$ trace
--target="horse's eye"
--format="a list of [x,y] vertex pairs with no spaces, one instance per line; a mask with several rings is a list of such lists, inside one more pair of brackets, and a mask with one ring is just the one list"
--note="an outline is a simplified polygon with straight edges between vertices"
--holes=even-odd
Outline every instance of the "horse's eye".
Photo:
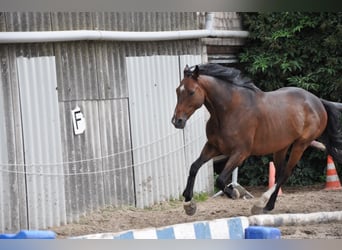
[[195,91],[189,91],[189,95],[192,96],[195,94]]

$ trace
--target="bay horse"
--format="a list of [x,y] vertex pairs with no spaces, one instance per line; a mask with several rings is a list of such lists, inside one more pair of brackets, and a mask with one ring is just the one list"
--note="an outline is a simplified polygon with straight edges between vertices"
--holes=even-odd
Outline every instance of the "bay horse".
[[[248,78],[243,76],[239,69],[225,67],[218,64],[207,63],[190,67],[186,66],[184,70],[184,76],[176,90],[177,102],[172,120],[173,125],[178,129],[183,129],[187,121],[195,111],[203,105],[207,108],[210,114],[206,127],[207,140],[199,156],[191,165],[187,182],[183,195],[185,199],[184,208],[188,215],[193,215],[196,211],[196,205],[193,199],[193,190],[196,174],[202,165],[214,157],[221,155],[229,156],[224,168],[216,180],[216,187],[225,192],[229,177],[234,169],[242,164],[246,158],[252,155],[259,156],[273,154],[273,158],[276,169],[275,185],[261,196],[251,210],[252,214],[265,213],[274,209],[275,203],[279,190],[289,177],[297,163],[306,149],[314,140],[318,139],[325,145],[327,153],[333,157],[337,162],[342,162],[342,132],[339,117],[342,110],[342,103],[330,102],[319,98],[313,94],[303,89],[295,87],[285,87],[274,91],[266,92],[261,90]],[[288,150],[290,153],[286,161],[286,157]]]

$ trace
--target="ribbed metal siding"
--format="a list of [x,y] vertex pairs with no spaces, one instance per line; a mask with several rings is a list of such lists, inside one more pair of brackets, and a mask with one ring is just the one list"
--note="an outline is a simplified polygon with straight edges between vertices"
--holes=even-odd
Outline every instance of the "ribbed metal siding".
[[[60,117],[62,128],[62,138],[64,166],[65,182],[66,210],[68,222],[79,219],[80,216],[86,213],[104,205],[104,191],[102,165],[101,152],[101,146],[99,126],[99,116],[98,103],[89,101],[79,101],[75,102],[59,102],[60,112]],[[85,118],[86,125],[86,129],[84,133],[80,135],[75,135],[73,130],[71,110],[75,109],[78,105]]]
[[[3,13],[0,13],[0,27],[4,31],[38,31],[88,29],[110,30],[121,31],[156,31],[179,30],[185,30],[198,29],[200,19],[196,13],[197,12],[50,12],[7,12]],[[7,25],[6,26],[6,30],[1,27],[1,15],[5,16]]]
[[185,30],[198,29],[198,18],[196,12],[127,12],[99,12],[93,14],[94,16],[94,26],[96,29],[105,30],[132,31],[157,31],[180,30]]
[[[190,166],[199,156],[201,152],[203,147],[207,140],[206,135],[206,124],[209,114],[206,108],[203,106],[197,110],[190,118],[187,122],[187,124],[184,130],[184,135],[186,158],[186,165],[190,167]],[[194,191],[200,192],[203,191],[213,191],[214,184],[213,173],[213,164],[210,160],[209,162],[202,166],[199,171],[195,182]],[[192,66],[201,63],[201,59],[200,56],[195,57],[192,55],[184,55],[180,56],[180,60],[181,78],[183,78],[183,70],[186,64]]]
[[63,171],[63,167],[55,164],[62,161],[62,156],[60,134],[60,127],[58,103],[56,89],[57,84],[56,80],[55,61],[54,57],[46,57],[28,58],[20,57],[15,61],[17,62],[23,125],[27,195],[27,200],[29,223],[28,227],[31,229],[36,229],[59,225],[66,222]]
[[[169,95],[164,95],[173,87],[172,83],[178,81],[178,56],[163,57],[157,56],[155,57],[130,57],[126,59],[129,93],[133,153],[135,180],[137,207],[144,207],[150,206],[159,201],[167,200],[171,198],[178,198],[180,191],[180,187],[184,180],[184,171],[179,167],[184,165],[184,153],[181,148],[182,142],[182,132],[173,130],[170,122],[172,110],[170,103]],[[163,72],[168,72],[168,77],[161,78]],[[173,151],[177,146],[181,149]]]
[[64,101],[87,100],[98,99],[99,92],[96,78],[97,76],[95,72],[97,72],[96,64],[95,43],[93,42],[72,42],[70,43],[58,43],[55,45],[58,81],[58,85],[59,101]]
[[[2,211],[0,214],[0,231],[7,231],[13,227],[18,228],[18,208],[12,210],[12,205],[18,198],[18,190],[10,189],[11,185],[16,183],[16,173],[11,173],[12,169],[8,164],[10,163],[9,154],[9,150],[11,147],[10,143],[11,139],[7,136],[11,136],[13,132],[8,134],[8,123],[12,121],[9,116],[8,112],[9,104],[10,100],[8,94],[12,93],[8,90],[8,80],[7,82],[8,74],[8,66],[2,61],[0,65],[0,71],[2,74],[0,78],[0,137],[1,141],[0,150],[0,211]],[[1,52],[2,59],[7,58]]]
[[[9,161],[8,156],[8,150],[9,148],[7,136],[6,121],[9,118],[7,114],[6,109],[10,105],[6,102],[11,101],[7,98],[10,93],[6,87],[8,84],[8,66],[5,61],[8,57],[1,48],[1,57],[0,70],[1,74],[0,81],[0,138],[2,142],[0,146],[0,212],[0,230],[5,231],[14,226],[19,226],[11,223],[12,216],[9,212],[11,207],[10,202],[12,197],[8,189],[10,185],[10,177],[16,175],[7,172],[11,170],[8,166]],[[17,192],[13,193],[13,197],[17,197]]]
[[103,42],[99,43],[93,42],[72,42],[70,43],[59,43],[55,45],[57,66],[59,101],[97,100],[100,99],[127,98],[128,94],[127,89],[124,61],[126,51],[123,43],[113,43]]
[[[99,43],[93,42],[83,42],[79,43],[63,43],[55,45],[58,77],[58,86],[63,136],[63,158],[68,162],[75,162],[65,165],[66,176],[66,189],[68,221],[78,220],[80,215],[106,205],[135,205],[130,136],[129,123],[128,94],[126,81],[125,66],[123,62],[125,51],[123,44],[104,42]],[[73,135],[73,131],[70,113],[78,104],[85,116],[87,126],[84,135],[77,136]]]
[[105,193],[104,191],[105,204],[114,206],[131,205],[135,205],[134,185],[131,146],[130,126],[129,119],[128,98],[123,99],[99,101],[99,116],[101,145],[101,149],[103,161],[104,183]]
[[[80,101],[64,102],[60,102],[60,114],[62,126],[62,134],[63,154],[65,174],[65,184],[67,219],[69,222],[78,220],[80,216],[87,212],[97,209],[106,205],[120,206],[121,205],[134,205],[134,191],[132,167],[130,135],[129,127],[128,104],[127,99],[120,99],[116,100]],[[80,107],[81,111],[85,117],[86,127],[84,134],[78,135],[74,135],[71,118],[71,112],[76,106]]]
[[132,42],[123,44],[122,48],[124,51],[124,56],[130,57],[139,56],[167,55],[198,55],[202,53],[201,46],[202,46],[200,41],[195,39],[195,40],[168,41],[156,42],[149,42],[145,43],[139,42]]
[[1,232],[12,232],[27,227],[26,197],[25,182],[25,175],[22,173],[24,168],[22,164],[23,162],[22,131],[20,113],[19,92],[17,82],[16,64],[12,62],[13,54],[8,46],[0,46],[0,114],[0,127],[1,133],[0,138],[2,143],[0,145],[0,221],[0,228]]
[[52,13],[51,14],[52,26],[52,30],[80,30],[93,29],[93,22],[92,13],[90,12],[54,12]]
[[51,30],[51,20],[50,13],[34,12],[6,12],[8,13],[4,13],[4,15],[6,19],[6,31],[47,31]]
[[[3,133],[7,135],[7,145],[2,144],[1,148],[5,166],[1,166],[1,177],[3,181],[0,185],[1,215],[4,219],[0,221],[0,226],[6,231],[14,232],[21,228],[49,225],[74,221],[88,211],[107,205],[131,205],[135,203],[130,130],[126,68],[125,56],[139,56],[197,54],[201,53],[201,44],[197,39],[187,41],[171,41],[144,43],[96,42],[78,42],[39,44],[2,45],[0,50],[9,56],[2,60],[2,65],[11,66],[5,81],[9,85],[2,89],[4,98],[2,109],[6,118],[5,123],[1,123]],[[58,90],[58,102],[62,148],[62,159],[56,161],[54,166],[45,163],[45,151],[35,150],[35,158],[44,160],[42,165],[25,169],[22,163],[38,163],[29,158],[24,161],[23,149],[28,147],[26,140],[21,133],[27,134],[27,128],[21,129],[19,92],[18,75],[16,57],[33,58],[55,56]],[[0,26],[2,31],[30,31],[80,29],[99,29],[144,31],[196,29],[198,24],[197,13],[48,13],[22,12],[0,14]],[[76,137],[73,133],[70,110],[79,105],[86,118],[87,128],[84,136]],[[167,180],[176,176],[168,172],[170,168],[164,167],[160,172],[163,177],[168,176],[162,186],[165,193],[161,200],[176,196],[168,194],[175,189],[180,194],[184,188],[184,183],[169,184]],[[65,205],[59,207],[59,211],[51,210],[47,201],[55,195],[65,195]],[[189,164],[184,168],[174,170],[184,172],[175,174],[186,180]],[[171,162],[172,166],[178,166],[177,160],[170,157],[162,162]],[[59,190],[44,184],[57,182]],[[38,171],[39,175],[26,174],[25,171]],[[170,146],[176,142],[177,136],[171,138]],[[40,75],[46,68],[37,66]],[[53,173],[54,167],[65,171]],[[28,180],[27,191],[24,180],[26,175]],[[183,148],[182,161],[185,162],[185,153]],[[42,170],[49,171],[48,175],[43,174]],[[28,113],[23,109],[23,117]],[[167,122],[172,118],[167,114]],[[7,169],[15,173],[7,173]],[[32,80],[31,74],[27,80]],[[183,135],[179,138],[184,141]],[[28,99],[32,94],[27,94]],[[49,108],[51,103],[46,103]],[[157,202],[161,199],[153,199]],[[63,179],[64,185],[60,184]]]
[[6,28],[5,15],[4,13],[0,13],[0,30],[1,32],[6,31]]
[[125,56],[165,55],[192,54],[201,54],[199,40],[190,40],[188,41],[174,41],[143,43],[97,42],[79,42],[59,43],[55,44],[57,71],[59,101],[96,100],[100,99],[127,98],[128,96],[125,62]]
[[[9,186],[8,180],[6,181],[9,174],[7,172],[9,167],[3,166],[9,162],[8,157],[7,135],[5,119],[5,110],[4,95],[2,86],[5,85],[0,77],[0,87],[1,85],[0,92],[0,137],[2,142],[0,148],[0,164],[4,164],[0,166],[0,211],[4,211],[11,206],[8,204],[10,200],[9,193],[5,188]],[[1,227],[0,228],[3,232],[6,227],[10,227],[11,225],[8,220],[12,216],[5,216],[8,214],[3,212],[0,215],[0,223]],[[1,64],[0,66],[1,72],[2,70]]]
[[96,44],[96,63],[97,71],[96,69],[97,76],[99,95],[99,99],[127,98],[128,96],[127,83],[125,71],[125,61],[124,59],[127,52],[124,43],[110,42],[102,42]]
[[[176,130],[171,123],[171,119],[176,101],[175,90],[179,83],[180,79],[180,75],[179,56],[152,56],[148,57],[126,57],[130,106],[133,153],[137,207],[146,207],[158,202],[175,198],[179,198],[184,189],[189,169],[187,158],[192,159],[196,159],[201,151],[194,152],[193,148],[197,143],[201,143],[204,131],[195,133],[191,132],[191,141],[184,142],[183,130]],[[212,176],[212,172],[204,170],[199,174],[195,191],[209,191],[209,181]],[[192,60],[189,62],[201,62],[200,56],[189,56]],[[191,126],[198,124],[203,127],[204,121],[199,118]],[[197,114],[201,117],[201,111]],[[204,166],[203,169],[208,168]]]

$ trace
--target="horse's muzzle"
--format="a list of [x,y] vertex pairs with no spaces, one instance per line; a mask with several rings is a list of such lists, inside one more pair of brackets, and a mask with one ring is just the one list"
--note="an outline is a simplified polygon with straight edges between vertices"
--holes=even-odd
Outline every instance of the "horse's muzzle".
[[172,120],[172,124],[176,127],[175,128],[179,129],[183,129],[185,126],[186,122],[186,118],[177,118],[174,116],[173,116]]

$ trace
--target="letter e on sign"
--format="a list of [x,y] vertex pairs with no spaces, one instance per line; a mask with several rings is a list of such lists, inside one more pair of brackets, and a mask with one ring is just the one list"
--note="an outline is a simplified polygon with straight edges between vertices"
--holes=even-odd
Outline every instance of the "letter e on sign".
[[75,135],[78,135],[84,133],[85,129],[85,119],[83,115],[83,114],[78,106],[76,108],[71,111],[72,115],[72,118],[74,130]]

